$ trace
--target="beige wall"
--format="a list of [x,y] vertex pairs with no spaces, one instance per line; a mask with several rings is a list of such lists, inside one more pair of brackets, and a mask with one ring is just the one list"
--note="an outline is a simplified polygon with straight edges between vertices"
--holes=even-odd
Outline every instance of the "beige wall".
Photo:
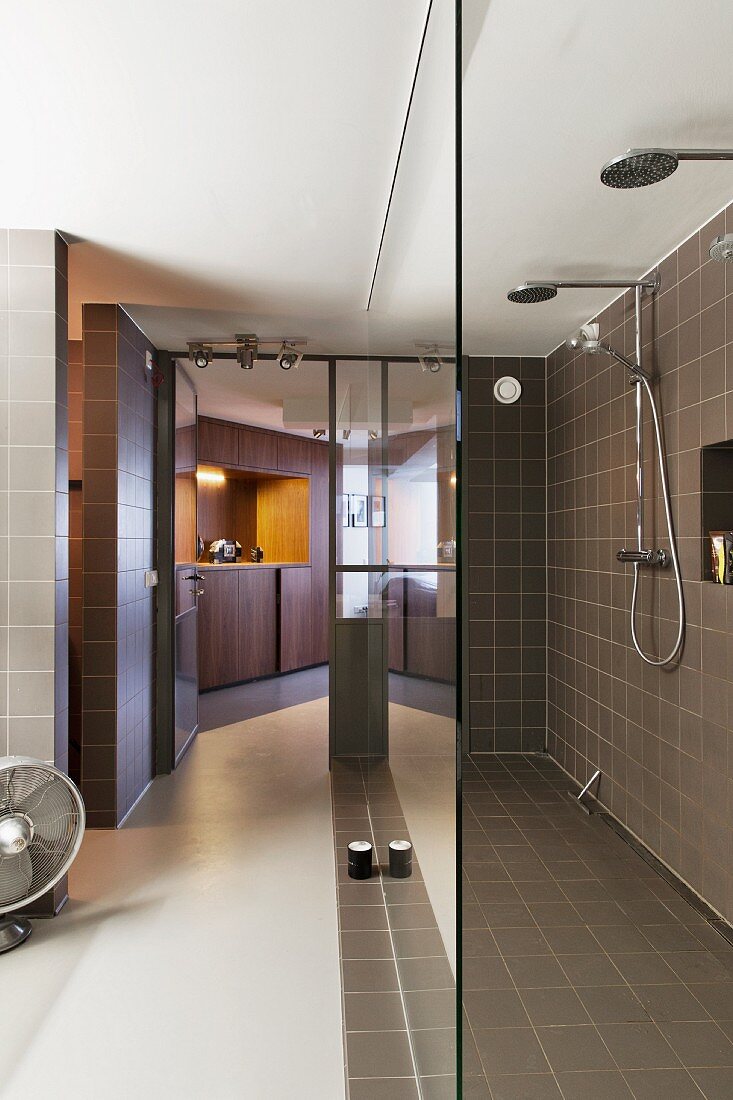
[[68,515],[67,388],[67,245],[55,232],[46,230],[0,230],[0,753],[30,755],[68,767]]

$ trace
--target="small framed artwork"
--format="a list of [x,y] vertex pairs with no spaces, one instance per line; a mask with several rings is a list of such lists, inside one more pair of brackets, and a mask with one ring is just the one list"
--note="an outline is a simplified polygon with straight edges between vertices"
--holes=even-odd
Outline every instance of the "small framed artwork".
[[348,494],[342,494],[342,527],[350,527],[350,498]]
[[368,526],[368,520],[367,509],[368,499],[366,495],[358,494],[351,494],[351,522],[353,527],[364,528]]
[[384,496],[372,496],[370,501],[371,511],[370,526],[377,528],[385,527],[385,500]]

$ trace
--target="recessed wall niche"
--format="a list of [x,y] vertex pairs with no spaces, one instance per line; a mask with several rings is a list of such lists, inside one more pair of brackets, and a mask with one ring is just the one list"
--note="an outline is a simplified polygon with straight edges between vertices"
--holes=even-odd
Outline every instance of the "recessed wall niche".
[[242,564],[249,562],[251,547],[259,545],[264,549],[264,563],[308,563],[310,558],[309,533],[310,524],[309,503],[309,478],[198,466],[198,532],[204,543],[204,552],[198,560],[208,563],[210,543],[219,538],[234,538],[242,544]]
[[701,511],[702,533],[701,574],[703,580],[713,581],[712,559],[710,537],[710,531],[733,531],[733,439],[706,446],[701,449]]

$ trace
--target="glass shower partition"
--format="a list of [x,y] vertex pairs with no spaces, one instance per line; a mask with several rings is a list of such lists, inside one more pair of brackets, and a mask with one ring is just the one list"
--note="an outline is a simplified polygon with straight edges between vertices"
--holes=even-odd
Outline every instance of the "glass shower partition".
[[456,1057],[456,727],[455,720],[456,636],[455,596],[456,468],[455,361],[449,355],[427,365],[418,355],[333,362],[332,426],[336,532],[334,650],[331,728],[335,798],[349,798],[355,814],[351,828],[373,845],[374,874],[361,895],[380,908],[381,950],[394,965],[383,968],[388,992],[400,993],[404,1057],[420,1095],[432,1095],[431,1089],[454,1090]]

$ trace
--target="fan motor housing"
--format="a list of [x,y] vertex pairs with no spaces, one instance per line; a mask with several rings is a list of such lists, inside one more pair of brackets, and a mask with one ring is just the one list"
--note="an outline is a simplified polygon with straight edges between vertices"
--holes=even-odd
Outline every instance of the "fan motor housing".
[[24,851],[31,842],[33,835],[32,821],[25,815],[17,812],[0,818],[0,855],[6,857],[17,855]]

